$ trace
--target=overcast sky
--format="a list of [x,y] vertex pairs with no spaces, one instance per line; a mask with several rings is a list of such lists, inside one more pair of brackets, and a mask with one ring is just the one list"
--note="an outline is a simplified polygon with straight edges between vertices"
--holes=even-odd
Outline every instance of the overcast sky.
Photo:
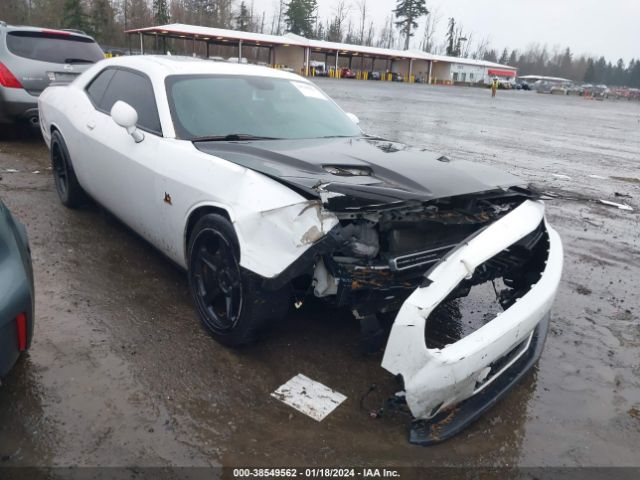
[[[575,54],[603,55],[610,61],[614,62],[621,57],[627,62],[632,58],[640,58],[640,0],[427,0],[428,9],[438,12],[440,18],[438,37],[443,39],[448,17],[453,17],[464,26],[465,34],[472,33],[475,41],[488,36],[493,48],[501,50],[505,47],[512,48],[524,48],[533,42],[562,47],[569,46]],[[377,32],[396,4],[396,0],[368,0],[371,17],[375,21]],[[256,13],[266,11],[269,20],[275,8],[276,0],[254,0]],[[320,15],[324,18],[330,15],[337,0],[318,0]],[[354,18],[358,15],[356,0],[346,0],[352,4],[352,14]],[[413,42],[418,43],[419,32]],[[267,28],[272,24],[268,21]]]

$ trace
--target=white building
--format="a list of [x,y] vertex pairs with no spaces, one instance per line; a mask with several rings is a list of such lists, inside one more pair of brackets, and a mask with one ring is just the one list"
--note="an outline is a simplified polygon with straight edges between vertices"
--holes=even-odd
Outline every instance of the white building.
[[410,50],[406,51],[366,46],[354,45],[309,39],[291,33],[279,36],[181,24],[168,25],[129,30],[127,34],[138,37],[140,51],[161,49],[166,52],[166,43],[163,38],[177,39],[193,46],[193,53],[196,54],[196,45],[206,45],[206,58],[212,45],[228,47],[230,57],[243,58],[243,49],[251,48],[268,50],[268,64],[275,66],[285,66],[303,75],[310,75],[313,62],[323,62],[328,69],[350,68],[359,72],[367,72],[374,71],[399,73],[408,79],[421,81],[425,83],[452,84],[456,83],[467,84],[488,83],[493,76],[497,76],[504,81],[515,81],[517,71],[514,67],[478,60],[437,55],[421,51]]

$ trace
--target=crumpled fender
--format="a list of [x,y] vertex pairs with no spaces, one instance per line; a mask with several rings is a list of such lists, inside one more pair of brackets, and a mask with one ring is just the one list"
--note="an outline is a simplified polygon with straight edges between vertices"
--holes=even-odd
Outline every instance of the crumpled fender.
[[246,213],[232,220],[241,243],[241,258],[240,263],[242,267],[267,279],[274,278],[289,266],[313,245],[330,232],[339,222],[336,216],[323,210],[319,200],[311,200],[292,205],[266,211]]

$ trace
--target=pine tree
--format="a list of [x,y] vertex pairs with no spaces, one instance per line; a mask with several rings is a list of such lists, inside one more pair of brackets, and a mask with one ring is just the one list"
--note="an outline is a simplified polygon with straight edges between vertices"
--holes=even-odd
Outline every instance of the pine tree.
[[98,43],[103,43],[112,42],[114,38],[114,24],[113,26],[114,12],[109,1],[110,0],[93,0],[90,12],[90,31]]
[[154,21],[156,25],[165,25],[170,23],[170,18],[167,0],[153,0],[153,11]]
[[285,18],[287,26],[289,32],[307,37],[313,37],[316,17],[317,15],[317,0],[292,0],[286,5]]
[[236,29],[240,31],[248,31],[252,21],[252,19],[249,11],[244,0],[240,3],[240,7],[236,19]]
[[63,7],[62,22],[64,28],[83,30],[83,31],[87,29],[87,18],[85,13],[83,10],[81,0],[66,0]]
[[410,45],[410,40],[414,35],[413,30],[418,27],[417,19],[430,14],[426,6],[426,0],[398,0],[396,8],[394,11],[395,16],[398,20],[395,24],[401,31],[405,38],[405,50],[408,50]]
[[449,18],[447,33],[446,36],[447,40],[446,55],[450,56],[454,56],[456,51],[456,38],[455,27],[456,23],[454,17]]
[[594,83],[596,79],[595,67],[593,59],[589,58],[587,66],[587,69],[584,76],[584,81],[588,83]]
[[484,54],[482,58],[482,60],[490,62],[497,63],[498,60],[496,51],[493,49],[489,50],[487,50]]
[[507,63],[509,58],[509,54],[507,48],[505,48],[502,53],[502,54],[497,62],[501,64],[505,64]]
[[127,5],[127,28],[141,28],[149,26],[149,25],[152,20],[152,16],[147,3],[146,0],[125,0]]
[[560,69],[563,76],[570,76],[571,69],[573,61],[573,56],[569,47],[567,47],[560,61]]
[[637,88],[640,88],[640,59],[636,59],[631,61],[628,70],[628,76],[629,86]]

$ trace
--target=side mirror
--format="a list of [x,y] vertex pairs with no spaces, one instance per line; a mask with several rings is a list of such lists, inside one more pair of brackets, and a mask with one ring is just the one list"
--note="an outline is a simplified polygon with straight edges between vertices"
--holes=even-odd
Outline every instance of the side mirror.
[[127,131],[133,138],[136,143],[141,143],[144,139],[144,135],[141,131],[137,129],[136,125],[138,121],[138,115],[135,109],[125,102],[121,101],[117,101],[113,106],[110,113],[112,118],[116,124],[126,129]]
[[347,117],[353,122],[357,125],[361,124],[360,123],[360,120],[355,114],[351,113],[346,113]]

